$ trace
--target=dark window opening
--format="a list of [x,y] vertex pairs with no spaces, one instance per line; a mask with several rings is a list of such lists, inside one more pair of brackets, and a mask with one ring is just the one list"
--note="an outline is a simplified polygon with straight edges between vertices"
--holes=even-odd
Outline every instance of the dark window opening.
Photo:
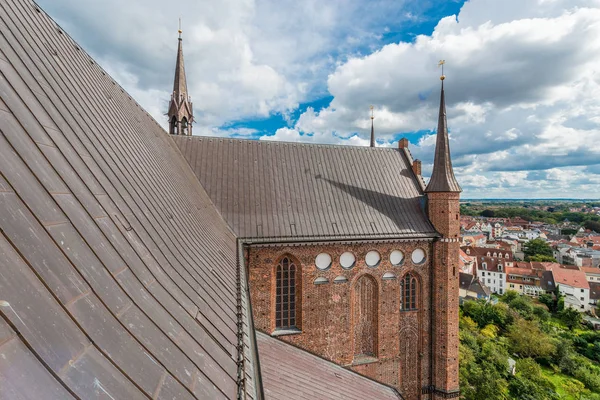
[[404,278],[402,282],[402,310],[408,311],[409,310],[415,310],[418,308],[417,297],[418,294],[417,291],[418,282],[416,277],[409,273]]
[[276,329],[285,329],[296,328],[296,273],[297,267],[289,258],[284,257],[280,262],[276,270]]
[[174,135],[177,135],[178,133],[178,124],[175,116],[173,116],[170,123],[170,133]]

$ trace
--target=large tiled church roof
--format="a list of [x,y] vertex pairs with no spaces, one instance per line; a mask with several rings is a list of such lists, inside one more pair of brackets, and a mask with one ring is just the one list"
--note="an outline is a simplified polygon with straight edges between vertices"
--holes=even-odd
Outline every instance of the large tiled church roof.
[[322,239],[431,237],[437,234],[424,212],[424,198],[422,190],[403,151],[399,149],[324,145],[233,139],[175,136],[175,141],[210,197],[228,223],[238,236],[248,239],[283,241]]
[[245,390],[252,399],[255,395],[248,300],[243,274],[239,275],[237,241],[166,132],[31,0],[4,0],[0,2],[0,399],[57,399],[102,397],[115,399],[162,398],[236,399]]
[[387,400],[397,400],[402,398],[395,389],[376,382],[324,359],[318,357],[263,333],[257,332],[257,344],[259,349],[263,383],[266,398],[293,400],[327,400],[331,399],[346,400],[364,400],[368,399]]

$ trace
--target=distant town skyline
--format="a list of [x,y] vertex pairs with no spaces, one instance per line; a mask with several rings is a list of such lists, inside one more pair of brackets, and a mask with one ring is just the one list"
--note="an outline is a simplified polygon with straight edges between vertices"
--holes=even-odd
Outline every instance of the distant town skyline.
[[596,72],[600,59],[600,8],[592,1],[491,0],[451,1],[377,1],[315,2],[227,0],[219,3],[182,0],[166,8],[163,2],[134,0],[128,2],[81,0],[38,0],[45,9],[166,128],[166,113],[173,78],[179,17],[183,17],[183,34],[189,90],[195,107],[194,134],[215,136],[360,145],[369,145],[370,105],[374,106],[375,130],[379,146],[395,146],[399,137],[408,137],[413,155],[423,161],[423,175],[430,176],[437,116],[438,61],[445,58],[446,90],[451,151],[457,177],[463,189],[463,199],[600,198],[600,83]]

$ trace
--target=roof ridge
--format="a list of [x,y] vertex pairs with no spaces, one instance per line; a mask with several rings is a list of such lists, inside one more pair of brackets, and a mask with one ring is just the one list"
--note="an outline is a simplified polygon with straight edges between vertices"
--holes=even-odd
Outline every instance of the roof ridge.
[[224,137],[214,136],[192,135],[185,138],[191,140],[202,140],[206,139],[211,140],[227,140],[241,142],[255,143],[269,145],[296,145],[316,147],[330,147],[337,148],[360,149],[367,151],[379,151],[383,150],[386,151],[393,150],[397,151],[401,150],[394,146],[386,147],[375,147],[346,144],[317,143],[305,142],[282,141],[276,140],[266,140],[247,138],[242,138]]

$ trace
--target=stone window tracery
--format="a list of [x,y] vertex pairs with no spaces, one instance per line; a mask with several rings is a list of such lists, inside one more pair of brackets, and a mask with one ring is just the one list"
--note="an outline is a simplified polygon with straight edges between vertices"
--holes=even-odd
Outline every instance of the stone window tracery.
[[276,268],[276,315],[275,319],[277,329],[285,329],[296,328],[296,290],[297,268],[294,262],[289,257],[283,257]]
[[407,311],[414,310],[418,310],[418,281],[416,277],[412,274],[408,272],[403,279],[402,284],[402,310]]

